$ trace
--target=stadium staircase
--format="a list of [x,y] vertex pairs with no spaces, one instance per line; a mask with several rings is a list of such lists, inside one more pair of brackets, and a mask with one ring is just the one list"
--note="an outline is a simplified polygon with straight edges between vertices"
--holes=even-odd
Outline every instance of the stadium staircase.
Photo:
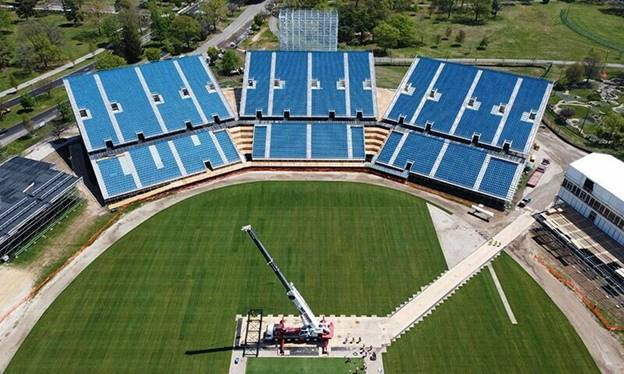
[[247,126],[240,126],[229,128],[228,127],[228,131],[232,140],[240,154],[252,154],[253,138],[253,134],[254,128],[252,124]]
[[365,150],[366,154],[378,154],[386,140],[391,130],[381,127],[375,127],[371,126],[369,127],[365,127]]

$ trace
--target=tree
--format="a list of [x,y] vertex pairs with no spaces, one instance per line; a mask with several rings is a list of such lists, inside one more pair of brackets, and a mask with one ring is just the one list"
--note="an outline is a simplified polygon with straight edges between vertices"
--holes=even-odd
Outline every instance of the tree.
[[604,117],[598,134],[607,140],[610,140],[614,149],[624,146],[624,116],[616,113],[611,113]]
[[145,57],[150,61],[159,61],[161,56],[161,52],[160,49],[156,48],[145,48],[144,53]]
[[4,30],[4,29],[8,28],[12,21],[12,15],[10,11],[8,9],[0,8],[0,30]]
[[73,118],[73,114],[70,106],[68,101],[63,101],[59,100],[56,105],[59,115],[60,120],[65,123],[71,121]]
[[491,14],[495,19],[498,13],[501,9],[501,7],[498,1],[496,0],[492,0],[491,9]]
[[122,57],[114,54],[110,52],[104,52],[99,54],[96,58],[96,67],[98,70],[109,69],[125,65],[127,64],[126,60]]
[[211,65],[215,64],[219,57],[220,51],[215,47],[210,47],[209,49],[208,47],[207,54]]
[[459,30],[455,38],[455,42],[458,44],[462,44],[465,40],[465,38],[466,34],[464,30]]
[[128,63],[134,63],[140,61],[142,54],[142,39],[139,30],[138,8],[136,2],[133,0],[127,0],[129,1],[124,1],[120,4],[121,8],[118,17],[122,29],[117,48],[119,54],[123,56]]
[[13,57],[13,53],[14,51],[13,47],[9,44],[8,40],[3,38],[0,38],[0,70],[3,70],[9,67],[10,64]]
[[18,0],[15,9],[17,15],[21,18],[27,19],[35,15],[35,9],[34,9],[36,5],[38,0]]
[[242,61],[240,57],[232,50],[227,50],[224,54],[221,61],[221,72],[226,75],[231,73],[232,71],[236,70],[242,66]]
[[27,93],[20,95],[20,103],[22,107],[25,111],[32,111],[36,103],[36,101],[34,97]]
[[168,37],[171,25],[170,19],[168,15],[164,15],[160,7],[154,4],[150,4],[150,18],[151,22],[150,26],[152,34],[154,40],[162,41]]
[[67,20],[71,22],[75,25],[79,23],[84,20],[84,15],[81,8],[83,4],[83,0],[62,0],[61,3],[62,3],[63,11]]
[[481,40],[477,49],[481,50],[485,50],[489,44],[489,40],[487,36],[484,36]]
[[585,72],[584,66],[578,62],[573,64],[566,67],[565,71],[565,75],[566,83],[571,85],[579,83],[583,79]]
[[474,15],[474,23],[478,23],[481,16],[485,15],[491,11],[492,0],[469,0],[468,5]]
[[196,38],[197,38],[201,30],[200,26],[197,20],[189,16],[182,15],[175,17],[171,25],[171,33],[172,37],[186,44],[186,46],[189,50],[191,47],[191,42]]
[[572,108],[567,107],[560,110],[559,115],[562,117],[566,119],[572,118],[576,113],[576,111]]
[[455,4],[455,0],[433,0],[431,4],[438,12],[445,13],[450,20],[450,18]]
[[119,35],[118,30],[122,27],[118,20],[116,16],[105,16],[102,21],[101,30],[103,35],[105,36],[114,44],[118,43]]
[[29,70],[33,68],[37,69],[47,69],[50,65],[63,59],[64,36],[62,32],[55,24],[34,20],[27,20],[18,27],[17,38],[20,42],[17,46],[16,51],[16,55],[17,63],[24,68]]
[[588,55],[584,58],[582,63],[584,68],[585,77],[587,81],[594,78],[598,77],[599,73],[601,69],[601,57],[595,51],[591,50]]
[[206,0],[201,2],[200,9],[203,14],[205,20],[212,25],[213,29],[217,29],[217,24],[226,18],[227,14],[227,0]]
[[102,30],[104,22],[106,18],[109,7],[108,3],[104,0],[84,0],[82,8],[88,20],[92,24],[96,27],[98,31],[98,35],[102,35],[103,30]]
[[447,27],[445,30],[445,38],[446,40],[450,39],[451,35],[452,35],[452,31],[453,31],[451,27]]
[[262,25],[264,21],[264,17],[263,14],[256,14],[258,15],[254,16],[253,23],[253,25],[256,30],[260,28]]
[[389,48],[393,48],[397,47],[399,40],[401,36],[399,30],[393,26],[385,22],[381,22],[375,27],[373,32],[375,41],[379,46],[385,50]]
[[413,19],[404,14],[396,14],[388,18],[387,23],[389,24],[399,31],[398,47],[408,47],[415,46],[418,42],[418,33],[416,24]]

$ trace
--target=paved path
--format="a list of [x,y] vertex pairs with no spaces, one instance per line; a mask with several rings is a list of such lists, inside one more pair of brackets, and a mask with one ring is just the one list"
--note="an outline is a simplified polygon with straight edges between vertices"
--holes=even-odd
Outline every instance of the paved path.
[[400,309],[390,316],[387,327],[388,335],[397,338],[429,313],[440,303],[497,255],[510,243],[517,237],[525,232],[534,222],[534,218],[527,213],[523,213],[514,221],[465,259],[445,273]]
[[243,30],[250,25],[256,15],[265,10],[266,5],[270,0],[266,0],[260,3],[250,5],[234,20],[221,32],[215,35],[197,48],[194,53],[199,54],[206,53],[210,47],[218,47],[239,35]]
[[[527,65],[545,65],[549,64],[558,65],[571,65],[580,61],[555,60],[531,59],[484,58],[448,58],[447,61],[479,65],[516,65],[520,66]],[[380,64],[380,63],[393,64],[411,64],[414,58],[412,57],[375,57],[375,63]],[[604,67],[611,68],[624,68],[624,64],[616,63],[606,63]]]

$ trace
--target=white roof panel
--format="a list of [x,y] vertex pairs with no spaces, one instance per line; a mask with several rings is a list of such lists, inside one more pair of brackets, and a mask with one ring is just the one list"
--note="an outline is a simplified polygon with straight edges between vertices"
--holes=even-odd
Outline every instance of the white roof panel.
[[624,163],[616,158],[610,155],[599,153],[592,153],[574,162],[569,166],[575,169],[622,201],[624,201]]

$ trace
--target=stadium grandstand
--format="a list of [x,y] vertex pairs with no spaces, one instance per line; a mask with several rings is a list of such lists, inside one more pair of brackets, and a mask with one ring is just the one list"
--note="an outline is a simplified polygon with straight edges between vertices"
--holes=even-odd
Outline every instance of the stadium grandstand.
[[541,120],[552,89],[552,83],[543,79],[524,77],[509,73],[479,68],[467,65],[442,61],[418,56],[413,62],[396,93],[394,98],[384,117],[385,121],[410,128],[429,131],[438,135],[463,142],[471,142],[479,146],[502,150],[523,155],[528,154]]
[[371,52],[339,52],[317,51],[313,52],[291,51],[248,51],[246,55],[245,70],[240,108],[240,118],[247,119],[366,119],[374,120],[377,113],[375,91],[374,60]]
[[190,56],[69,78],[65,83],[102,195],[107,202],[120,200],[186,177],[240,163],[240,167],[279,161],[275,166],[288,167],[283,161],[330,162],[335,166],[356,167],[366,166],[380,174],[408,180],[500,208],[507,206],[512,202],[552,87],[550,81],[421,57],[415,59],[394,95],[382,121],[378,123],[373,54],[365,51],[247,51],[238,120],[227,103],[203,56]]
[[8,261],[10,256],[15,256],[61,215],[76,204],[79,200],[75,187],[80,179],[55,169],[52,164],[20,157],[14,157],[0,164],[0,258],[4,261]]
[[235,119],[235,115],[226,102],[222,92],[203,56],[185,57],[71,77],[64,81],[78,125],[103,197],[106,201],[138,193],[187,176],[239,162],[241,159],[226,130],[208,130],[206,126],[217,125]]

